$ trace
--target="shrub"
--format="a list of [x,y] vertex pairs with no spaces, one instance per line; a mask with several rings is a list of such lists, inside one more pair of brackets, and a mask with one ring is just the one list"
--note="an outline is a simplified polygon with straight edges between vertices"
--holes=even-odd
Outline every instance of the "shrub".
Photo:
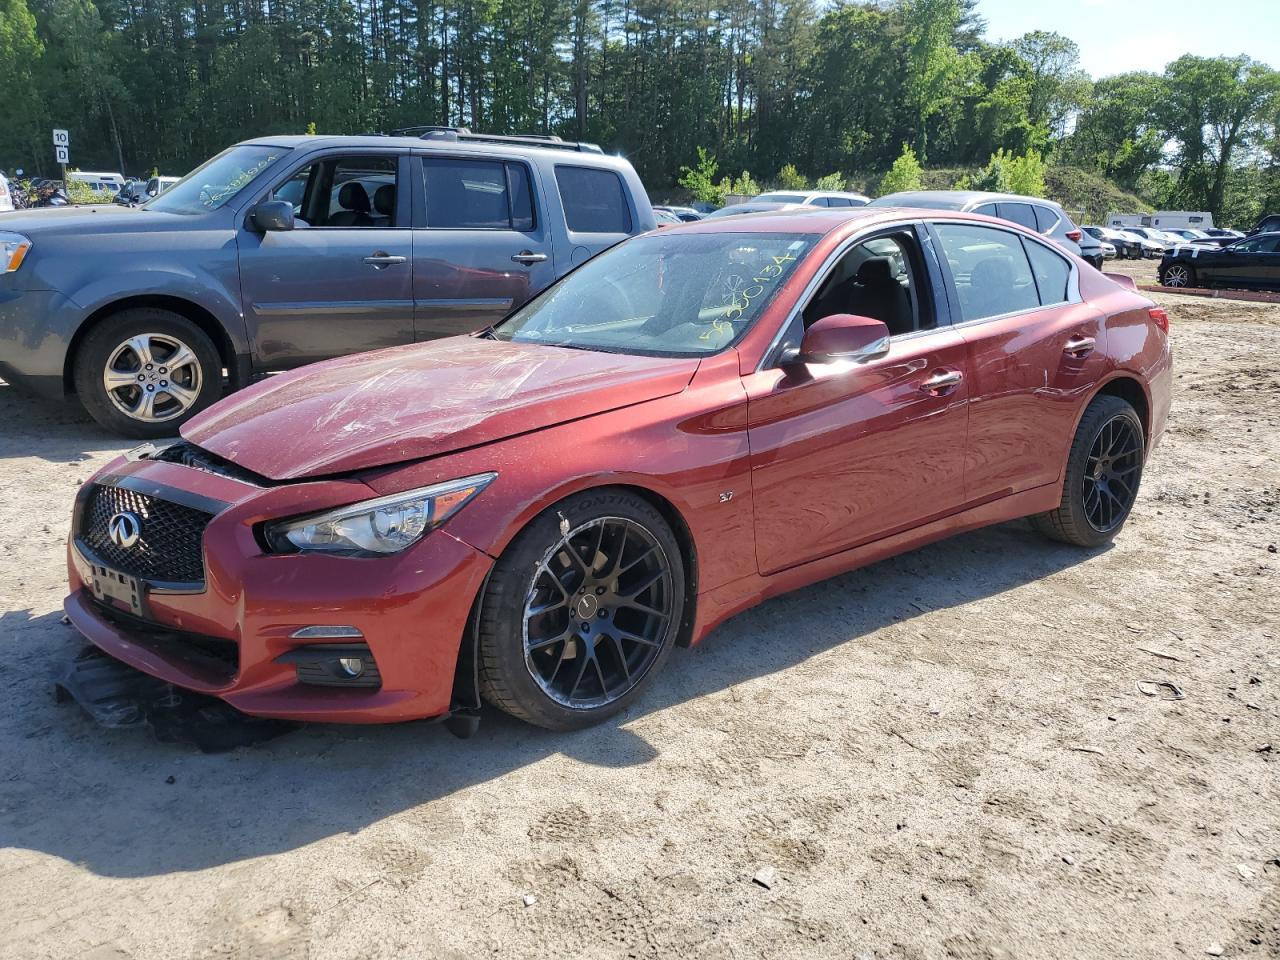
[[718,206],[723,204],[725,195],[729,192],[726,187],[727,179],[718,184],[714,180],[718,167],[718,161],[714,155],[708,153],[704,147],[697,146],[698,161],[694,167],[681,166],[681,176],[677,182],[682,186],[689,190],[694,200],[714,204]]
[[777,177],[778,184],[782,189],[798,190],[808,188],[808,179],[800,174],[794,164],[788,163],[779,170]]
[[897,192],[919,190],[923,188],[922,175],[923,171],[914,151],[905,141],[901,153],[881,181],[878,194],[883,195]]
[[838,172],[833,172],[817,180],[815,185],[817,190],[828,191],[841,191],[845,189],[846,184],[844,175]]

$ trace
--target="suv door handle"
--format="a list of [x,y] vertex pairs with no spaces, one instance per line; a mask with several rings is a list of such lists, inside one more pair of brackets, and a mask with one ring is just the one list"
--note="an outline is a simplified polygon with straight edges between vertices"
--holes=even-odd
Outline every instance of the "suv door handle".
[[373,255],[363,258],[364,263],[372,265],[377,269],[382,269],[388,266],[403,264],[407,261],[407,257],[403,256],[390,255],[383,251],[376,251]]
[[1063,352],[1073,357],[1080,358],[1088,356],[1096,347],[1096,339],[1088,336],[1076,335],[1068,339],[1064,345]]
[[543,262],[548,259],[548,255],[544,253],[536,253],[529,250],[525,250],[511,256],[513,262],[521,263],[526,265]]
[[940,370],[921,384],[921,390],[939,396],[960,384],[963,380],[963,372],[955,370]]

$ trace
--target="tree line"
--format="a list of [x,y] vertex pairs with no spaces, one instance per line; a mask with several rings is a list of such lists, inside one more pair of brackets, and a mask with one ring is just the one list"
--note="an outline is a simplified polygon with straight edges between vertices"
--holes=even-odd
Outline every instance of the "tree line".
[[819,9],[816,0],[0,0],[0,165],[49,174],[54,169],[49,132],[55,126],[72,130],[72,158],[81,168],[180,174],[233,141],[275,133],[363,133],[419,124],[462,125],[492,133],[550,133],[599,143],[628,156],[651,189],[671,188],[703,147],[723,170],[752,182],[774,182],[788,164],[801,179],[853,180],[873,188],[907,146],[922,166],[982,169],[998,151],[1096,170],[1153,204],[1189,207],[1243,219],[1260,206],[1280,206],[1280,80],[1275,70],[1246,58],[1182,57],[1160,73],[1129,73],[1095,82],[1080,69],[1077,45],[1057,33],[1034,32],[1005,44],[988,40],[974,0],[847,0]]

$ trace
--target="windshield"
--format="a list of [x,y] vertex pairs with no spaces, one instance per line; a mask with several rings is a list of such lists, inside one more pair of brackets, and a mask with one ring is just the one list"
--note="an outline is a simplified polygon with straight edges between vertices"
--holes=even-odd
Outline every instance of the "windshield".
[[288,152],[288,148],[271,146],[236,146],[220,153],[175,183],[142,207],[146,209],[179,214],[196,214],[220,208],[260,173]]
[[748,330],[777,290],[813,246],[814,237],[785,233],[664,233],[643,236],[622,244],[586,263],[498,325],[492,335],[500,340],[652,356],[700,356],[713,354],[733,344]]

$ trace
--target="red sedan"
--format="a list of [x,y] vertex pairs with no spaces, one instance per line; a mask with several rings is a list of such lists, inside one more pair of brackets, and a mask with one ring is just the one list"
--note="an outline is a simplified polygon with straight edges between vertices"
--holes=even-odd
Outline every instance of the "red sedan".
[[102,469],[78,494],[70,540],[68,617],[94,644],[128,664],[178,686],[219,696],[248,715],[361,723],[476,714],[482,698],[534,724],[566,730],[597,722],[632,703],[678,645],[696,644],[724,619],[766,598],[972,528],[1026,516],[1053,539],[1094,548],[1118,534],[1135,502],[1145,459],[1167,420],[1171,373],[1167,316],[1146,299],[1010,222],[953,212],[867,208],[701,221],[632,239],[595,258],[492,328],[470,336],[342,358],[276,377],[224,400],[184,427],[182,440],[146,445]]

